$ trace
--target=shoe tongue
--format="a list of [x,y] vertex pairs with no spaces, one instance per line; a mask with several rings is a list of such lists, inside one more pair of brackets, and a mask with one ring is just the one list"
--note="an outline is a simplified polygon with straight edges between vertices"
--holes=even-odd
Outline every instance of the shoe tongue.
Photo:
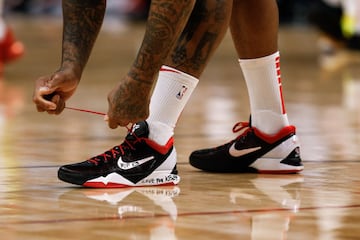
[[149,134],[149,130],[148,125],[146,121],[142,121],[142,122],[135,123],[132,128],[131,132],[126,136],[126,140],[135,140],[137,136],[138,137],[142,137],[147,138]]

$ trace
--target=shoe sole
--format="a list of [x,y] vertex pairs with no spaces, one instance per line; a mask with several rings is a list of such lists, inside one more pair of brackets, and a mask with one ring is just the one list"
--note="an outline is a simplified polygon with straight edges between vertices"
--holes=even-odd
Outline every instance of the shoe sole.
[[99,188],[119,188],[132,187],[155,186],[172,186],[177,185],[180,181],[180,177],[175,174],[169,173],[169,171],[155,171],[145,178],[140,181],[136,183],[132,183],[127,179],[120,175],[116,173],[112,173],[104,177],[100,177],[90,180],[89,180],[82,184],[84,187]]
[[[269,159],[261,158],[256,161],[251,167],[252,168],[258,173],[263,174],[289,174],[301,172],[304,168],[304,166],[295,166],[286,164],[278,163],[282,160],[280,159]],[[255,165],[256,167],[253,166]]]
[[93,178],[81,176],[81,172],[75,172],[68,169],[64,166],[59,169],[58,174],[58,178],[63,181],[69,183],[86,187],[93,188],[122,188],[131,187],[154,186],[172,186],[176,185],[180,182],[180,178],[177,174],[178,172],[176,168],[176,151],[174,147],[171,153],[163,163],[150,173],[139,172],[137,173],[128,174],[124,176],[116,172],[111,172],[104,176],[93,176]]
[[297,173],[303,170],[304,166],[302,165],[299,150],[299,144],[296,135],[293,135],[279,144],[271,150],[256,158],[256,159],[252,156],[247,159],[245,155],[238,158],[229,156],[229,159],[222,160],[208,157],[209,161],[214,161],[213,163],[207,164],[206,159],[198,158],[192,155],[190,157],[190,164],[194,167],[208,172],[227,173],[251,173],[274,174],[286,174]]
[[[305,169],[301,162],[300,153],[300,148],[296,134],[290,138],[285,141],[280,145],[269,152],[252,163],[249,167],[255,169],[257,173],[270,174],[286,174],[297,173]],[[287,156],[284,158],[278,158],[273,156],[282,156],[280,155]]]

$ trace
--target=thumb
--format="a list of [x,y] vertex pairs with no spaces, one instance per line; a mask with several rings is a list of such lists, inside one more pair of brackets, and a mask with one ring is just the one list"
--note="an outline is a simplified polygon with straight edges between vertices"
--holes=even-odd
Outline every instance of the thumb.
[[38,91],[38,94],[45,100],[47,100],[43,103],[47,105],[47,109],[50,110],[54,110],[57,108],[56,103],[57,102],[53,100],[57,99],[53,97],[57,96],[56,95],[55,89],[50,89],[49,87],[45,86],[41,86]]

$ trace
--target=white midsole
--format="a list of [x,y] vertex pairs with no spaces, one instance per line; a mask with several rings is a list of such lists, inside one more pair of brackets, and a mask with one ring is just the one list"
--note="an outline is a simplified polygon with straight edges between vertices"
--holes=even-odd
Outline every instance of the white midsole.
[[126,178],[115,172],[111,173],[104,177],[103,176],[92,179],[87,181],[87,183],[98,183],[100,182],[106,185],[109,183],[114,184],[118,184],[130,186],[149,186],[169,184],[169,183],[176,184],[180,183],[180,176],[171,173],[176,165],[176,151],[174,147],[172,152],[164,162],[155,170],[148,176],[136,183],[131,182]]
[[300,171],[305,167],[301,166],[294,166],[286,164],[280,163],[283,159],[284,159],[296,148],[300,146],[299,141],[296,135],[295,135],[280,144],[270,151],[268,152],[264,155],[251,164],[250,167],[260,170],[274,170],[278,171],[287,170],[296,170]]

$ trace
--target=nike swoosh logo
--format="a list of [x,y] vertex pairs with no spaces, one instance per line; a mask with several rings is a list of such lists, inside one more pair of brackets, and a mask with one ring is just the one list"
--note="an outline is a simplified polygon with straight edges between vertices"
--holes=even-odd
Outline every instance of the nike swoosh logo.
[[120,156],[117,163],[119,168],[123,170],[127,170],[132,169],[141,165],[155,158],[152,156],[135,161],[131,162],[125,162],[123,161],[121,156]]
[[260,146],[251,148],[249,148],[238,150],[235,148],[235,143],[233,143],[229,150],[230,155],[234,157],[239,157],[256,151],[261,149],[261,147]]

